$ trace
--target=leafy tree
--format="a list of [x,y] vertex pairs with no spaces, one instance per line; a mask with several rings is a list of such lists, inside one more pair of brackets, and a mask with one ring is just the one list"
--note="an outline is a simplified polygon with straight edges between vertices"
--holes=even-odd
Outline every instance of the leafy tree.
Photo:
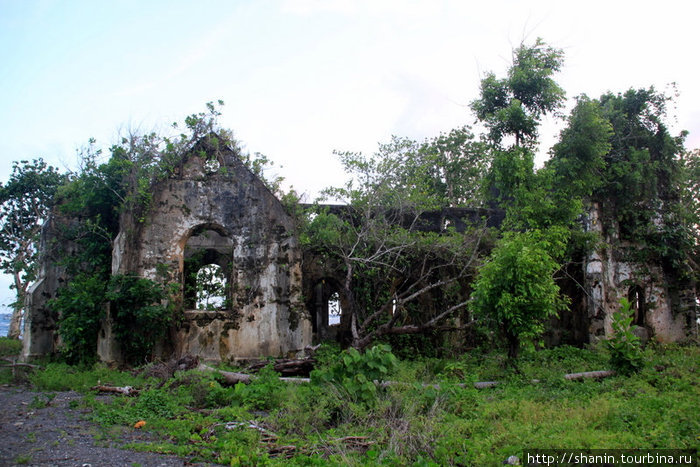
[[679,220],[685,234],[686,254],[686,260],[692,272],[695,283],[696,291],[700,291],[700,150],[697,149],[684,153],[681,159],[680,185]]
[[564,92],[551,76],[561,68],[563,53],[538,39],[532,46],[521,44],[513,53],[513,62],[505,78],[499,79],[491,72],[481,82],[481,97],[472,103],[472,109],[489,132],[491,166],[487,178],[489,194],[506,212],[506,219],[502,228],[505,232],[480,270],[472,295],[471,309],[480,323],[496,331],[508,343],[508,357],[516,359],[522,340],[533,341],[543,332],[543,322],[564,306],[553,276],[560,267],[569,234],[567,228],[580,210],[581,205],[555,189],[563,174],[554,166],[535,172],[534,159],[539,125],[543,116],[560,108],[564,99]]
[[226,286],[224,273],[219,265],[210,264],[202,267],[196,274],[196,303],[197,309],[208,310],[213,310],[220,309],[225,305]]
[[[401,174],[400,186],[413,186],[425,195],[432,194],[435,198],[436,205],[440,207],[455,206],[476,206],[482,203],[482,183],[489,162],[486,157],[486,144],[474,140],[474,136],[468,127],[460,127],[418,144],[403,140],[394,139],[394,144],[401,140],[405,145],[406,152],[395,169],[395,174]],[[398,154],[396,148],[389,147],[391,153]]]
[[169,325],[173,319],[172,311],[163,303],[166,297],[166,291],[164,287],[149,279],[125,275],[116,275],[111,277],[105,296],[108,301],[113,312],[114,324],[114,331],[122,349],[126,361],[130,363],[141,363],[150,360],[154,347],[165,335]]
[[495,331],[507,342],[509,359],[516,360],[522,341],[534,341],[544,330],[544,321],[565,307],[566,302],[559,296],[559,289],[552,276],[559,268],[559,259],[565,248],[567,233],[565,229],[553,228],[547,231],[533,230],[522,232],[507,232],[497,243],[489,258],[479,271],[472,296],[471,308],[478,320]]
[[37,273],[38,245],[42,224],[47,218],[52,205],[54,195],[57,189],[64,181],[64,176],[55,168],[46,164],[42,158],[31,161],[13,162],[13,170],[9,180],[4,185],[0,184],[0,270],[12,276],[16,299],[13,305],[13,311],[7,337],[18,338],[20,334],[20,326],[24,309],[24,300],[28,285],[35,280]]
[[481,83],[481,98],[472,102],[471,107],[479,121],[483,122],[489,131],[488,137],[496,145],[501,146],[504,138],[508,136],[514,137],[514,145],[531,147],[536,143],[538,134],[537,128],[543,115],[556,111],[564,103],[564,91],[551,76],[560,69],[563,62],[563,52],[548,45],[538,38],[534,44],[530,46],[523,44],[513,51],[513,61],[506,78],[499,79],[492,73],[488,73]]
[[644,357],[641,348],[641,342],[639,337],[634,334],[634,330],[637,326],[632,325],[634,318],[634,311],[629,301],[623,297],[620,301],[620,309],[613,313],[611,324],[613,331],[613,335],[605,342],[610,354],[610,363],[616,370],[623,374],[628,374],[635,373],[644,367]]
[[[457,232],[454,228],[438,233],[425,228],[425,214],[443,206],[448,190],[435,182],[443,180],[433,172],[435,157],[441,150],[428,150],[429,142],[422,146],[405,139],[394,138],[388,145],[381,145],[377,153],[369,157],[354,153],[340,153],[341,161],[353,179],[343,187],[326,189],[326,196],[344,201],[347,205],[333,212],[322,209],[315,214],[304,234],[308,247],[327,258],[327,263],[335,265],[344,274],[341,295],[345,298],[343,312],[349,319],[353,347],[363,348],[379,337],[392,334],[422,333],[442,326],[455,327],[451,322],[466,306],[467,298],[460,281],[473,273],[482,231]],[[423,307],[419,304],[437,294],[441,295],[437,307]]]
[[[526,229],[530,228],[545,229],[557,225],[577,230],[581,228],[577,221],[594,190],[602,185],[602,173],[605,166],[605,159],[611,147],[612,128],[609,122],[604,116],[598,103],[582,95],[567,120],[567,125],[560,135],[559,140],[551,150],[551,159],[546,162],[545,166],[529,177],[524,173],[520,179],[527,179],[528,183],[521,186],[512,202],[512,207],[509,211],[507,226],[512,229]],[[497,173],[507,173],[504,168]],[[522,167],[523,173],[528,168]]]
[[105,315],[105,297],[107,284],[100,274],[80,274],[59,291],[58,296],[50,302],[50,307],[60,315],[58,332],[61,338],[62,344],[60,351],[69,363],[93,363],[96,358],[97,339],[102,320]]
[[481,81],[481,97],[472,102],[471,107],[477,118],[488,130],[490,169],[486,182],[489,197],[508,213],[506,225],[516,229],[523,228],[524,216],[531,207],[529,201],[538,202],[544,192],[548,191],[551,181],[548,173],[536,178],[534,167],[535,149],[537,145],[538,128],[543,116],[557,111],[564,103],[564,91],[553,79],[553,74],[560,70],[563,60],[563,52],[547,45],[540,38],[532,45],[522,44],[513,51],[513,61],[505,78],[499,79],[491,72]]

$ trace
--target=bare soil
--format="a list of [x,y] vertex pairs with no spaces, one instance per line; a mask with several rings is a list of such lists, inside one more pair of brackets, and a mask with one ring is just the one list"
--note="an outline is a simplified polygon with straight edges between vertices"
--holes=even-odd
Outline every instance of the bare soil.
[[198,464],[173,456],[143,452],[136,452],[123,449],[124,444],[153,439],[151,433],[129,428],[107,432],[96,424],[85,421],[78,404],[70,401],[81,401],[82,395],[76,392],[41,393],[14,386],[0,386],[0,466],[28,465],[33,466],[76,466],[85,467],[108,466],[200,466],[212,464]]

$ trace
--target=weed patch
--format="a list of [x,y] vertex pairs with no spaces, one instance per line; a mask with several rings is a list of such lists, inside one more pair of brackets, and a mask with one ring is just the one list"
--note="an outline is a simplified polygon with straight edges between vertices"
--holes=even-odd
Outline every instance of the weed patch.
[[[140,388],[139,396],[102,398],[87,393],[81,405],[90,410],[87,417],[103,426],[102,439],[115,439],[135,429],[134,423],[143,419],[151,441],[128,445],[131,449],[172,454],[198,461],[233,465],[496,465],[528,448],[549,449],[582,448],[699,449],[700,421],[696,415],[700,391],[697,379],[700,351],[697,346],[651,346],[643,352],[647,362],[639,372],[600,380],[566,381],[564,373],[605,369],[610,355],[603,349],[580,349],[569,347],[523,353],[518,374],[506,364],[502,355],[492,353],[470,354],[451,360],[415,358],[409,361],[396,361],[390,377],[394,384],[375,392],[370,404],[362,393],[352,395],[342,382],[297,385],[280,382],[271,368],[263,369],[253,384],[225,387],[214,373],[182,372],[164,383],[96,367],[77,368],[52,364],[32,377],[44,389],[57,386],[57,372],[65,375],[60,386],[75,384],[84,389],[97,383],[131,384]],[[362,362],[344,362],[338,349],[327,351],[318,371],[342,371],[353,365],[381,362],[383,356],[361,356]],[[474,389],[473,381],[498,380],[503,384],[483,390]],[[51,403],[44,396],[36,404]]]

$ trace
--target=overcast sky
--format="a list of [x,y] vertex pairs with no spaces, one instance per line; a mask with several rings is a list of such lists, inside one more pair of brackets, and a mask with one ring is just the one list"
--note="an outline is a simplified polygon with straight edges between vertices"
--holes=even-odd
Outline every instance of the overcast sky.
[[[125,129],[156,130],[204,109],[206,101],[225,100],[222,122],[250,152],[262,152],[275,161],[289,185],[312,196],[321,188],[344,180],[333,149],[371,152],[393,134],[420,140],[474,121],[467,104],[478,96],[479,80],[487,70],[502,75],[510,61],[512,48],[540,37],[566,52],[565,66],[557,78],[570,99],[583,93],[595,98],[605,92],[652,86],[664,91],[674,81],[680,94],[670,116],[674,131],[689,130],[688,148],[700,147],[700,62],[697,58],[696,24],[700,8],[694,1],[509,1],[311,0],[201,1],[0,0],[0,182],[8,178],[12,161],[40,157],[62,168],[75,168],[75,151],[92,137],[107,148]],[[558,133],[557,121],[549,121],[543,132],[540,163]],[[0,305],[11,302],[6,277],[0,281]]]

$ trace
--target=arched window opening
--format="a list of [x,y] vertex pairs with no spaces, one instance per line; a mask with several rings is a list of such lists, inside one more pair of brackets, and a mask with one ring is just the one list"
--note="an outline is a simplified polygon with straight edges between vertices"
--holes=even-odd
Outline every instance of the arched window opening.
[[327,302],[328,306],[328,322],[329,326],[336,326],[340,325],[341,317],[342,313],[342,309],[338,292],[333,292],[329,297]]
[[197,310],[212,311],[229,309],[231,304],[230,289],[230,282],[233,272],[233,242],[223,229],[213,226],[205,225],[195,229],[187,240],[184,251],[183,276],[184,307],[188,310]]
[[628,293],[628,298],[631,307],[634,311],[634,317],[633,324],[639,326],[645,326],[645,315],[646,309],[644,293],[643,289],[640,286],[636,285],[631,287]]
[[226,289],[226,278],[222,268],[216,264],[209,264],[200,268],[196,275],[196,309],[200,310],[211,311],[225,309],[227,304]]

